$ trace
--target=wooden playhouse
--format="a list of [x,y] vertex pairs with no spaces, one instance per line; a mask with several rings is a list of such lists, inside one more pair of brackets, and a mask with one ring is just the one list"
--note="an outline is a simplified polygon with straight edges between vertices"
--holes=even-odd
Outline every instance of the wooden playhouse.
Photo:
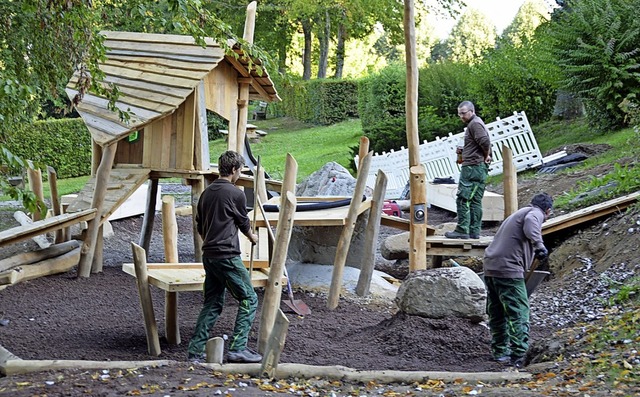
[[[121,120],[119,114],[109,109],[108,99],[92,93],[86,93],[76,108],[90,132],[92,141],[92,177],[68,208],[66,212],[76,212],[91,208],[97,209],[98,216],[88,224],[78,266],[78,275],[86,277],[102,268],[102,225],[115,210],[146,181],[150,180],[147,197],[147,203],[140,240],[142,247],[149,248],[159,178],[183,178],[192,188],[192,202],[196,201],[205,186],[205,181],[215,179],[217,173],[210,168],[206,111],[212,111],[229,121],[229,147],[242,152],[249,100],[278,101],[279,97],[271,79],[259,59],[248,59],[237,44],[228,42],[235,54],[226,54],[219,44],[210,39],[206,39],[206,47],[199,46],[191,36],[105,31],[106,59],[99,65],[105,76],[102,85],[117,85],[120,93],[116,106],[131,116],[127,121]],[[76,84],[80,77],[77,72],[66,87],[67,94],[72,99],[77,95]],[[194,233],[195,252],[198,259],[200,244],[198,234]]]

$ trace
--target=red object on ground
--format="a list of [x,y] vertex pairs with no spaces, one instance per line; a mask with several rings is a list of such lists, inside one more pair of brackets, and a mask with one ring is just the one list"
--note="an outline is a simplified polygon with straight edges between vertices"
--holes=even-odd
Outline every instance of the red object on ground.
[[394,201],[389,200],[385,200],[383,204],[383,208],[382,209],[383,213],[387,215],[392,216],[402,217],[402,212],[398,204]]

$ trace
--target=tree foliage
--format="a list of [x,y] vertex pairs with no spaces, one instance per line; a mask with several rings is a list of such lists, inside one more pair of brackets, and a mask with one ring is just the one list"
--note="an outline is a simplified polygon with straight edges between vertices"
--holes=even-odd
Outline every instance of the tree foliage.
[[486,15],[474,9],[468,9],[462,16],[453,28],[447,41],[448,49],[448,59],[457,62],[472,64],[480,62],[485,51],[494,47],[496,42],[497,34],[495,27]]
[[640,7],[640,0],[576,0],[569,3],[569,7],[556,12],[549,27],[549,34],[554,40],[554,49],[563,75],[562,84],[569,91],[578,94],[584,102],[590,122],[601,130],[622,128],[627,124],[624,111],[621,106],[625,100],[637,103],[640,92],[640,21],[637,17],[637,11]]

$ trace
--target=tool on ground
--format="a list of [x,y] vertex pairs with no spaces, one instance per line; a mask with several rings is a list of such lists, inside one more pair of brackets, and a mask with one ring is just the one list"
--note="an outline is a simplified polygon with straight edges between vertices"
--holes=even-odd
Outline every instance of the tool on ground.
[[[253,175],[254,186],[253,187],[254,200],[253,211],[253,220],[251,226],[251,233],[254,234],[256,233],[256,229],[257,213],[256,209],[258,200],[257,187],[257,170],[259,170],[260,164],[260,156],[258,156],[256,167],[254,170]],[[255,244],[252,243],[250,250],[250,261],[249,272],[250,280],[252,277],[253,268],[254,264],[254,260]]]
[[[306,303],[300,300],[294,299],[293,292],[289,276],[285,265],[284,270],[284,275],[287,280],[287,292],[289,301],[285,300],[284,303],[289,307],[296,313],[303,316],[311,314],[311,310]],[[275,237],[272,231],[260,198],[256,195],[257,206],[260,210],[264,219],[269,236],[271,241],[275,243]],[[255,214],[255,207],[254,209],[254,216]]]

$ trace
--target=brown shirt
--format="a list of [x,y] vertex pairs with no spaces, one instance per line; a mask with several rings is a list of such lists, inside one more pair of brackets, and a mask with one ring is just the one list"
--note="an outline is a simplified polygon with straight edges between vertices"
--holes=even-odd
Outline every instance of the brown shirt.
[[471,165],[476,165],[484,163],[485,156],[490,153],[491,147],[490,138],[485,125],[482,119],[476,115],[474,115],[469,122],[467,126],[464,139],[464,143],[462,155],[463,159],[462,166]]

